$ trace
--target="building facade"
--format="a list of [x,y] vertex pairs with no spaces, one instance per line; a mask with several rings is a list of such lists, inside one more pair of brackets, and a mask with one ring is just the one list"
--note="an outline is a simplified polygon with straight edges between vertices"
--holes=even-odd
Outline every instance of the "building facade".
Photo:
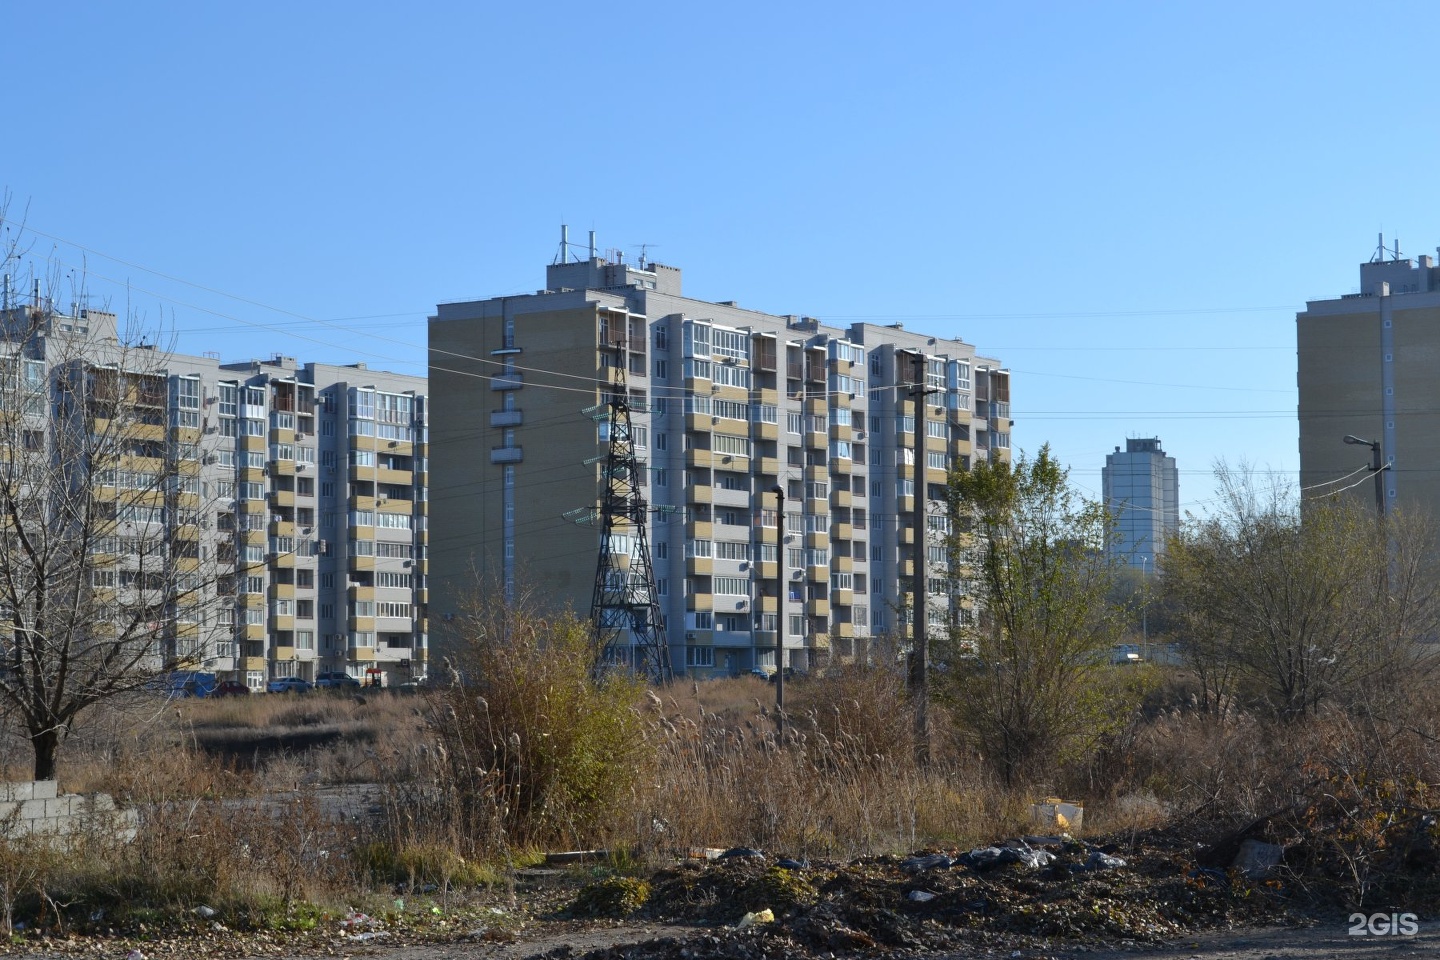
[[[970,615],[968,601],[955,594],[946,571],[944,489],[950,467],[1010,455],[1009,372],[965,343],[884,325],[831,326],[807,317],[776,315],[683,296],[680,269],[595,255],[592,241],[589,257],[550,264],[545,289],[529,295],[440,304],[430,323],[431,385],[447,399],[435,412],[433,585],[436,616],[454,619],[478,591],[539,594],[589,616],[600,535],[564,519],[566,511],[595,505],[602,481],[597,460],[606,450],[598,413],[622,369],[634,415],[633,444],[646,463],[645,498],[654,507],[647,533],[673,669],[704,677],[786,665],[809,670],[833,659],[864,655],[874,634],[901,635],[918,540],[932,576],[928,617],[937,624]],[[925,357],[926,435],[917,471],[913,376],[918,355]],[[911,520],[915,495],[929,502],[928,530],[917,537]],[[784,493],[784,540],[779,543],[776,487]],[[783,631],[784,665],[775,660],[776,630]]]
[[[87,455],[62,452],[67,434],[110,440],[92,443],[84,475],[100,512],[89,572],[102,619],[131,617],[137,603],[145,603],[155,643],[150,665],[215,672],[261,691],[270,679],[338,671],[386,685],[424,676],[428,657],[426,609],[426,383],[422,377],[276,358],[235,363],[121,344],[114,314],[76,309],[67,316],[41,303],[5,309],[5,357],[54,394],[52,404],[37,403],[22,444],[36,460],[83,461]],[[101,400],[123,395],[124,424],[102,410]],[[90,406],[67,404],[67,398],[84,395]]]
[[1115,522],[1108,550],[1112,557],[1145,573],[1154,573],[1156,556],[1163,555],[1166,538],[1178,529],[1179,515],[1178,472],[1174,458],[1167,455],[1161,447],[1159,438],[1127,439],[1124,451],[1117,446],[1114,453],[1107,455],[1102,474],[1102,496]]
[[1368,468],[1374,457],[1369,445],[1377,443],[1386,468],[1381,475],[1379,498],[1385,509],[1413,509],[1440,516],[1440,378],[1433,360],[1440,354],[1440,265],[1428,254],[1413,260],[1383,251],[1373,261],[1360,265],[1360,292],[1311,302],[1297,316],[1297,345],[1300,482],[1306,498],[1332,493],[1376,500],[1376,487]]

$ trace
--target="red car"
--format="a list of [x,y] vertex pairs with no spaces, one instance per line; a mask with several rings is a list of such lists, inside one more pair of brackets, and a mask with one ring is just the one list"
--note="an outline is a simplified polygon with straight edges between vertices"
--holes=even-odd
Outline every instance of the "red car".
[[219,683],[215,688],[212,695],[218,697],[222,696],[243,695],[248,695],[252,692],[247,685],[239,680],[227,679]]

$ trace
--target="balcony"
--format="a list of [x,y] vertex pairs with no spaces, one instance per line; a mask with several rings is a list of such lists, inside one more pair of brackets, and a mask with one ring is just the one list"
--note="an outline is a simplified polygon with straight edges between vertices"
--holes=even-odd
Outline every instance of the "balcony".
[[511,464],[523,462],[523,448],[515,446],[513,447],[492,447],[490,458],[491,464]]
[[523,376],[519,371],[497,374],[491,378],[491,390],[494,391],[519,389],[523,387]]
[[492,411],[490,418],[490,425],[495,428],[518,427],[522,425],[523,416],[522,411],[515,410]]

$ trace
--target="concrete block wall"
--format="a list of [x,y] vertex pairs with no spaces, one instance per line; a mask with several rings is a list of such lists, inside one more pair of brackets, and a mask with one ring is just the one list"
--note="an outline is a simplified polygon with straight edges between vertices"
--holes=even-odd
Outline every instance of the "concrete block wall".
[[11,838],[40,834],[61,837],[92,830],[112,833],[127,842],[134,839],[138,822],[137,812],[119,810],[110,796],[103,794],[79,795],[74,794],[60,795],[55,780],[0,783],[0,835]]

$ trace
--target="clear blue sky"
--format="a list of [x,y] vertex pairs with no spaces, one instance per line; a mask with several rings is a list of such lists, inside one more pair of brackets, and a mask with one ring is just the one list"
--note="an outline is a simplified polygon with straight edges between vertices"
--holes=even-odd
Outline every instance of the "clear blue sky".
[[1294,313],[1306,300],[1352,292],[1382,230],[1413,257],[1439,244],[1434,31],[1423,4],[1298,3],[757,4],[437,3],[58,3],[7,6],[8,136],[0,181],[12,193],[11,217],[27,207],[35,261],[85,273],[91,298],[175,333],[177,349],[239,359],[276,354],[424,372],[425,318],[439,301],[534,291],[557,247],[560,223],[601,244],[684,268],[687,295],[837,322],[866,317],[965,338],[1013,369],[1014,444],[1031,452],[1048,441],[1080,487],[1098,494],[1103,456],[1130,436],[1158,436],[1180,465],[1182,503],[1203,511],[1215,458],[1272,468],[1292,480],[1296,471]]

